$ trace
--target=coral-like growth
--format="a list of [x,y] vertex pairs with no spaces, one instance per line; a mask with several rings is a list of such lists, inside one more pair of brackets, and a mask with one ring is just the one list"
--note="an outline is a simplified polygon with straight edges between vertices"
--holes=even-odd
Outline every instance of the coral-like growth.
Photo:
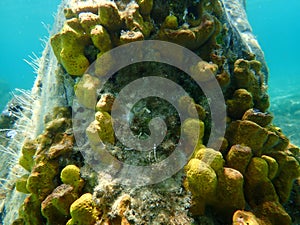
[[274,187],[269,178],[269,172],[268,163],[263,159],[259,157],[253,157],[250,162],[247,168],[245,176],[246,178],[246,184],[245,189],[248,202],[251,206],[255,206],[261,204],[262,202],[269,201],[278,201],[278,198]]
[[109,33],[107,31],[104,27],[100,25],[96,25],[91,31],[91,38],[94,45],[96,47],[103,53],[110,50],[112,48],[112,44]]
[[299,162],[292,154],[285,152],[274,152],[269,154],[275,159],[278,164],[278,175],[274,178],[273,182],[275,187],[281,203],[286,203],[289,198],[292,188],[294,178],[295,179],[300,176],[300,169]]
[[[165,26],[165,28],[162,28],[158,34],[159,39],[175,43],[186,47],[192,50],[198,49],[200,47],[213,35],[216,29],[216,24],[215,20],[211,17],[208,16],[203,18],[200,24],[200,25],[193,27],[190,28],[182,27],[178,29],[174,29],[166,28],[169,26]],[[176,22],[169,21],[165,21],[167,24],[164,25],[171,25],[170,22],[172,22],[172,27],[175,27]],[[169,18],[173,20],[175,19],[173,18]]]
[[254,155],[260,156],[262,154],[263,148],[264,145],[267,140],[268,136],[268,131],[257,124],[251,121],[243,120],[238,120],[233,122],[229,125],[229,126],[226,133],[226,137],[230,144],[233,145],[238,144],[242,144],[247,146],[250,147]]
[[146,16],[150,14],[153,6],[153,0],[137,0],[137,2],[140,8],[140,13],[145,16]]
[[127,32],[122,32],[120,38],[120,43],[121,45],[124,44],[130,43],[136,41],[140,41],[144,40],[144,36],[142,32],[140,31],[125,31]]
[[128,4],[126,10],[122,13],[122,17],[125,22],[127,29],[133,31],[141,31],[143,34],[145,39],[149,37],[151,32],[153,29],[153,25],[150,21],[146,21],[140,13],[139,9],[139,5],[135,3],[130,3],[132,4]]
[[24,144],[22,150],[23,155],[21,157],[20,164],[31,173],[29,175],[25,175],[17,181],[16,186],[18,191],[31,194],[25,200],[21,207],[18,221],[22,221],[26,224],[43,225],[46,217],[49,224],[65,224],[66,217],[68,214],[70,204],[75,201],[81,190],[83,185],[83,181],[80,177],[79,169],[75,166],[70,166],[62,172],[63,182],[73,185],[73,187],[66,185],[59,186],[59,178],[61,167],[69,161],[71,165],[72,159],[72,154],[74,142],[74,137],[70,132],[71,122],[69,108],[60,107],[56,107],[52,115],[47,118],[49,121],[45,127],[45,131],[35,140],[31,141],[27,140]]
[[217,180],[217,176],[214,170],[208,165],[204,162],[198,159],[191,159],[185,168],[187,176],[187,187],[191,192],[193,196],[194,202],[192,209],[193,213],[197,215],[203,215],[205,211],[205,205],[213,202],[216,194],[218,182]]
[[[272,124],[273,115],[268,111],[269,103],[262,64],[235,33],[235,27],[238,20],[228,23],[224,6],[218,0],[186,1],[141,0],[131,1],[85,0],[72,0],[64,11],[66,20],[60,31],[51,38],[51,45],[58,62],[65,69],[58,72],[80,77],[75,80],[74,91],[79,104],[91,110],[95,110],[94,122],[87,122],[80,132],[86,133],[89,145],[83,145],[87,153],[95,152],[95,147],[104,146],[106,150],[118,159],[135,166],[146,166],[155,161],[157,166],[181,144],[181,135],[185,136],[189,145],[194,151],[183,170],[159,184],[133,189],[117,183],[118,180],[102,171],[94,172],[88,163],[84,163],[81,154],[73,150],[76,145],[73,132],[70,108],[56,108],[52,116],[45,116],[45,129],[35,140],[27,140],[23,143],[22,154],[18,163],[30,173],[21,177],[16,183],[16,190],[29,194],[20,208],[19,217],[13,224],[33,225],[54,224],[58,225],[131,224],[172,224],[213,223],[206,216],[215,215],[225,224],[229,224],[232,219],[233,225],[247,224],[252,225],[274,225],[291,224],[291,218],[283,206],[289,202],[294,179],[300,177],[299,148],[290,145],[288,138]],[[97,61],[95,67],[96,77],[86,72],[91,63],[116,46],[148,39],[166,41],[176,43],[192,50],[203,59],[188,68],[195,76],[187,77],[182,71],[155,63],[136,64],[120,70],[105,84],[103,90],[99,90],[100,82],[97,76],[105,76],[108,70],[119,62],[111,56],[107,57],[101,68]],[[170,79],[183,86],[190,96],[179,97],[172,95],[177,102],[179,110],[187,112],[188,118],[181,122],[175,108],[155,97],[144,99],[134,105],[130,115],[126,115],[122,121],[112,120],[111,112],[113,104],[123,86],[137,78],[154,75]],[[221,148],[214,150],[214,146],[206,146],[214,124],[209,106],[214,104],[194,83],[201,82],[210,85],[213,78],[217,80],[223,92],[227,108],[226,131]],[[139,151],[126,147],[115,137],[113,122],[122,124],[128,121],[133,134],[140,139],[145,139],[151,135],[148,124],[153,118],[162,115],[168,129],[165,133],[165,138],[159,146],[154,145],[150,152]],[[115,169],[117,177],[127,173],[126,166],[117,163],[109,167]],[[184,54],[176,54],[175,58],[182,63],[190,61]],[[72,93],[74,87],[66,87],[68,93]],[[116,105],[117,110],[127,106]],[[168,169],[163,168],[162,173],[169,173]],[[74,113],[82,113],[82,107]]]
[[87,34],[89,34],[94,27],[99,24],[100,24],[100,20],[99,16],[93,13],[89,12],[83,12],[79,14],[79,20],[82,27]]
[[72,186],[64,184],[63,184],[59,186],[41,203],[41,208],[42,214],[47,220],[47,224],[50,224],[65,225],[70,217],[70,210],[69,210],[71,205],[78,197],[78,193]]
[[262,87],[264,83],[264,77],[260,71],[261,67],[261,63],[259,61],[253,60],[250,61],[242,59],[238,59],[234,64],[233,82],[235,82],[236,88],[241,89],[245,89],[249,92],[250,92],[253,97],[253,101],[256,108],[264,112],[268,109],[269,105],[268,97],[265,94],[262,89],[264,87]]
[[203,122],[200,120],[191,118],[187,118],[189,119],[185,120],[182,126],[182,129],[188,140],[188,142],[192,145],[190,146],[194,146],[197,148],[201,146],[202,144],[202,139],[204,135],[204,131],[205,127]]
[[245,211],[239,210],[235,212],[233,216],[233,224],[231,225],[261,225],[260,221],[259,221],[253,213]]
[[106,1],[102,1],[100,4],[98,12],[99,13],[100,21],[101,25],[102,25],[108,29],[114,31],[116,31],[120,29],[122,25],[122,20],[120,14],[116,5],[114,2]]
[[77,166],[73,165],[68,165],[62,170],[60,176],[61,180],[64,184],[71,185],[76,190],[80,192],[84,184],[84,180],[80,177],[80,170]]
[[105,112],[97,112],[95,116],[95,120],[90,124],[86,131],[88,137],[91,144],[98,145],[101,141],[105,143],[107,143],[114,144],[115,142],[114,131],[112,125],[111,117],[109,113]]
[[28,174],[26,174],[24,175],[16,181],[16,190],[20,192],[28,194],[31,193],[27,190],[26,186],[27,184]]
[[49,160],[43,160],[34,166],[32,171],[27,180],[27,184],[26,187],[29,192],[37,195],[41,201],[50,194],[55,187],[56,185],[53,181],[54,177],[57,175],[59,166],[58,162],[54,162]]
[[254,122],[263,127],[265,127],[270,124],[271,124],[272,120],[273,120],[273,116],[269,113],[263,113],[257,110],[252,109],[248,109],[244,114],[242,118],[242,120],[249,120]]
[[166,29],[170,29],[174,30],[178,29],[178,21],[177,17],[173,15],[170,15],[166,17],[164,22],[162,26],[162,28]]
[[85,46],[86,46],[90,43],[90,39],[81,26],[80,21],[76,18],[72,18],[74,19],[67,20],[61,32],[57,34],[51,38],[51,43],[54,53],[58,60],[63,66],[70,75],[78,76],[83,74],[89,66],[90,64],[84,53]]
[[75,87],[75,94],[79,102],[79,103],[88,108],[93,109],[95,108],[95,105],[97,101],[97,98],[96,91],[99,85],[99,83],[100,81],[95,77],[88,74],[84,74],[82,78],[77,84]]
[[219,151],[215,151],[214,149],[208,148],[200,148],[200,149],[195,151],[194,156],[194,158],[198,159],[204,162],[212,168],[217,174],[220,172],[222,173],[223,171],[224,162],[225,162],[222,155]]
[[96,110],[98,111],[111,112],[112,106],[114,102],[115,98],[111,93],[107,93],[102,95],[101,96],[99,100],[96,105]]
[[234,169],[225,167],[224,168],[222,172],[224,173],[219,173],[218,178],[218,183],[215,202],[213,205],[219,212],[220,213],[227,215],[231,215],[235,210],[240,209],[244,209],[246,205],[246,203],[244,195],[244,178],[242,174],[238,171]]
[[34,160],[33,156],[35,155],[36,149],[36,143],[34,141],[26,140],[23,145],[22,150],[22,155],[19,159],[19,164],[28,171],[31,171],[34,164]]
[[244,114],[247,110],[252,108],[254,106],[253,101],[252,94],[250,93],[245,89],[239,89],[234,92],[232,99],[227,100],[226,102],[227,106],[227,110],[228,114],[231,118],[237,119],[241,119]]
[[245,172],[245,171],[253,155],[251,150],[249,147],[240,145],[233,145],[230,149],[226,157],[226,164],[230,167],[237,170],[243,174],[244,176]]
[[72,204],[70,208],[70,213],[72,218],[68,221],[66,225],[92,225],[96,223],[96,221],[99,221],[101,217],[101,213],[97,208],[94,203],[92,198],[92,194],[88,193],[86,193],[79,198],[74,202]]
[[194,153],[194,158],[191,159],[185,168],[187,177],[185,183],[187,189],[191,191],[193,198],[193,204],[190,211],[195,215],[203,215],[205,211],[205,206],[211,206],[220,213],[227,215],[233,213],[235,210],[244,208],[246,203],[245,200],[243,187],[244,183],[244,176],[238,171],[231,168],[224,167],[224,160],[221,153],[212,149],[206,148],[201,148]]
[[25,198],[25,199],[19,210],[19,215],[20,219],[17,221],[21,221],[24,223],[23,224],[42,225],[43,225],[43,218],[41,212],[41,202],[36,194],[32,194]]

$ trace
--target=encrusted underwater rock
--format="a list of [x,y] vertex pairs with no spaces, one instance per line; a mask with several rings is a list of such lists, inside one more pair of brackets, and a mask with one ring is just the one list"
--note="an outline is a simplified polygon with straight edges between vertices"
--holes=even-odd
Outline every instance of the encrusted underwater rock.
[[[78,225],[179,224],[228,224],[275,225],[290,224],[295,215],[289,215],[284,208],[290,198],[295,178],[300,177],[299,148],[292,146],[282,132],[272,124],[273,115],[268,111],[269,99],[266,91],[268,72],[262,53],[246,19],[242,1],[237,0],[171,1],[154,0],[120,1],[96,0],[64,0],[58,15],[56,27],[43,57],[48,59],[49,70],[40,70],[35,94],[40,98],[32,118],[38,128],[23,144],[18,162],[25,169],[16,183],[16,190],[23,193],[11,192],[12,197],[21,195],[19,214],[12,212],[5,217],[5,224],[44,225]],[[131,65],[118,71],[99,91],[100,77],[106,75],[107,69],[119,62],[108,57],[103,67],[95,67],[97,77],[85,71],[94,61],[116,47],[141,40],[161,40],[175,43],[190,49],[205,60],[197,62],[190,70],[196,75],[190,78],[180,70],[167,65],[151,62]],[[188,118],[182,121],[175,108],[168,103],[154,96],[144,99],[132,106],[131,112],[119,121],[114,119],[112,113],[113,106],[120,110],[129,106],[114,105],[122,88],[136,79],[153,75],[157,77],[170,79],[184,88],[189,95],[177,99],[178,109],[186,110]],[[128,164],[138,168],[158,165],[173,154],[180,141],[180,134],[185,134],[194,151],[185,161],[186,165],[177,170],[176,174],[161,182],[142,187],[131,187],[118,182],[121,175],[128,174],[138,180],[136,172],[128,171]],[[196,86],[194,81],[204,82],[209,88],[214,77],[220,86],[225,100],[227,113],[225,137],[221,137],[221,147],[215,148],[207,145],[214,124],[211,120],[210,99]],[[162,117],[168,129],[161,143],[140,151],[124,145],[115,133],[113,125],[127,123],[137,140],[146,140],[151,134],[148,124],[154,117]],[[115,160],[97,169],[97,153],[105,160],[112,156]],[[176,156],[170,167],[162,167],[161,174],[168,173],[168,168],[181,164],[181,158]],[[80,132],[85,138],[73,137],[79,131],[72,128],[74,123],[79,124]],[[76,115],[87,116],[90,109],[93,117],[77,121]],[[179,54],[174,57],[181,62],[188,60]],[[139,183],[153,179],[145,175]],[[74,97],[80,107],[72,107]],[[150,83],[144,83],[140,88],[145,90]],[[114,169],[114,178],[109,172]],[[90,165],[86,158],[95,163]],[[188,149],[183,149],[184,155]]]

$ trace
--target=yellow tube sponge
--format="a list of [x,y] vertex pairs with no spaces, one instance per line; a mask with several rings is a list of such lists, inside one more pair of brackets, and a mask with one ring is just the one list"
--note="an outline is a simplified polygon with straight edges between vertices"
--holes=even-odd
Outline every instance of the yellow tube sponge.
[[151,22],[145,21],[140,13],[139,9],[139,5],[135,3],[130,3],[132,4],[129,4],[124,12],[122,12],[122,18],[124,19],[127,29],[131,31],[138,31],[138,30],[142,32],[145,38],[149,37],[150,34],[153,29],[153,25]]
[[91,31],[91,38],[94,45],[103,53],[112,49],[112,44],[109,33],[108,32],[102,25],[96,25]]
[[215,171],[209,166],[204,162],[198,159],[191,159],[185,167],[186,173],[187,178],[188,188],[195,197],[199,197],[205,200],[209,200],[214,199],[215,193],[216,195],[217,181],[217,177]]
[[178,21],[177,17],[173,15],[170,15],[166,17],[164,22],[162,26],[163,28],[176,30],[177,28],[178,30]]
[[112,144],[116,143],[115,142],[114,132],[113,128],[110,114],[106,112],[100,112],[102,111],[98,112],[97,112],[95,116],[95,120],[87,127],[86,132],[88,138],[91,145],[96,146],[100,144],[100,142]]
[[273,184],[272,183],[269,178],[269,167],[267,162],[263,159],[259,157],[253,157],[247,167],[245,175],[245,194],[247,201],[251,207],[254,207],[268,201],[273,202],[278,202],[278,197],[275,189]]
[[[200,120],[191,118],[187,118],[183,123],[182,130],[183,128],[183,133],[185,134],[190,145],[195,146],[196,150],[198,147],[202,145],[202,139],[204,135],[204,131],[205,127],[203,122]],[[197,131],[199,131],[197,137]]]
[[27,180],[26,188],[30,193],[35,194],[37,195],[40,200],[44,200],[54,189],[55,188],[55,184],[53,180],[58,173],[58,162],[52,161],[45,160],[41,161],[33,167],[32,171]]
[[26,187],[27,181],[29,175],[27,174],[24,175],[17,180],[15,184],[16,186],[16,190],[20,192],[28,194],[29,193],[30,193],[27,189]]
[[77,166],[73,165],[67,165],[61,172],[60,177],[62,181],[64,184],[68,184],[72,186],[77,190],[81,190],[84,184],[84,180],[80,177],[80,170]]
[[67,223],[67,225],[94,225],[100,218],[101,213],[95,206],[92,198],[92,194],[88,193],[86,193],[74,202],[72,204],[70,208],[70,212],[72,219],[70,219]]
[[101,140],[105,143],[109,143],[114,144],[115,140],[114,135],[114,131],[112,125],[112,120],[110,114],[106,112],[97,112],[95,116],[97,122],[98,120],[100,128],[100,129],[98,132],[99,135]]
[[137,2],[140,8],[140,10],[139,10],[142,15],[149,15],[151,12],[153,5],[153,0],[137,0]]
[[21,224],[39,225],[43,225],[44,224],[43,219],[40,208],[40,205],[41,203],[37,195],[33,194],[27,196],[24,201],[20,208],[19,207],[19,212],[20,220],[24,222],[24,223]]
[[89,60],[85,57],[84,52],[85,46],[90,43],[90,39],[81,26],[79,20],[76,18],[72,18],[74,19],[67,20],[64,25],[62,30],[51,38],[51,44],[55,55],[58,60],[63,66],[70,75],[79,76],[83,74],[89,66]]
[[264,145],[266,142],[268,138],[268,131],[257,124],[251,121],[246,120],[240,121],[242,120],[238,120],[231,123],[230,123],[227,129],[226,133],[226,137],[230,144],[230,145],[234,145],[238,144],[247,146],[251,148],[253,155],[257,156],[261,156]]
[[223,167],[225,162],[221,153],[221,152],[215,150],[211,148],[201,148],[195,152],[195,154],[194,158],[196,158],[204,162],[208,165],[217,173],[221,171],[223,171]]
[[232,219],[233,221],[232,225],[259,225],[261,224],[254,214],[253,213],[241,210],[237,210],[234,214]]
[[121,45],[124,44],[136,41],[139,41],[144,40],[144,34],[143,36],[142,32],[138,31],[128,31],[126,32],[122,32],[120,38],[120,43]]
[[79,20],[82,27],[85,31],[86,33],[90,33],[93,28],[98,24],[100,24],[100,20],[98,15],[88,12],[84,12],[86,13],[80,13],[79,16]]
[[100,80],[95,77],[88,74],[84,74],[80,81],[78,82],[74,88],[75,90],[75,94],[79,102],[79,103],[88,108],[93,109],[95,108],[97,101],[97,96],[96,91],[100,84]]
[[202,22],[198,26],[190,28],[182,27],[178,29],[169,29],[162,27],[158,34],[158,39],[175,43],[183,46],[188,48],[192,50],[196,50],[197,49],[205,43],[214,33],[216,29],[215,26],[215,21],[212,17],[206,16],[208,17],[203,17],[203,18]]
[[63,185],[58,186],[41,204],[41,210],[42,214],[47,220],[47,224],[66,224],[70,215],[70,214],[69,210],[71,205],[78,197],[78,195],[74,189],[71,185],[61,184]]
[[216,195],[216,202],[214,205],[215,208],[221,212],[228,214],[232,214],[235,210],[240,209],[244,209],[246,204],[243,189],[244,182],[244,178],[242,174],[238,171],[234,169],[225,167],[222,172],[218,174],[218,183]]
[[109,30],[114,31],[116,31],[120,29],[122,25],[122,20],[115,2],[103,0],[100,3],[99,9],[98,11],[100,20],[100,24],[102,25]]
[[26,140],[23,145],[22,150],[22,155],[19,159],[19,164],[28,171],[30,172],[31,171],[33,166],[34,166],[34,156],[36,152],[37,145],[38,144],[33,141],[29,140]]
[[245,89],[239,89],[234,92],[232,99],[228,99],[226,102],[227,108],[227,112],[230,117],[236,119],[241,119],[244,114],[246,111],[254,106],[252,94]]

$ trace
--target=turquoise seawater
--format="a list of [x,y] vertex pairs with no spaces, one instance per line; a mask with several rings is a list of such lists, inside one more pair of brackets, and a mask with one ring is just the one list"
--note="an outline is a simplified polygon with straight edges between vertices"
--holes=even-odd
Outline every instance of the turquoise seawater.
[[[300,144],[300,130],[299,126],[300,116],[300,82],[299,61],[300,47],[299,43],[300,39],[300,24],[297,19],[297,15],[300,8],[300,0],[294,0],[285,1],[277,0],[247,0],[247,11],[249,20],[253,28],[254,33],[257,37],[265,53],[266,59],[270,69],[269,86],[269,92],[271,96],[271,110],[275,115],[275,123],[282,128],[295,143]],[[43,23],[50,29],[54,19],[54,15],[60,2],[59,0],[0,0],[0,7],[1,29],[0,42],[1,48],[0,55],[1,63],[0,80],[0,112],[3,108],[10,97],[10,92],[16,88],[29,89],[32,87],[35,77],[33,70],[23,59],[31,60],[30,59],[34,52],[39,58],[43,49],[41,39],[46,39],[48,36],[48,32]]]
[[275,125],[280,126],[284,132],[295,144],[300,145],[300,72],[299,68],[300,62],[300,24],[298,20],[298,16],[300,7],[300,0],[294,0],[284,1],[278,0],[247,0],[247,10],[248,18],[252,26],[254,34],[256,35],[262,48],[265,53],[265,57],[270,70],[268,90],[271,98],[271,105],[270,110],[274,113],[275,117],[274,121]]
[[51,27],[54,21],[54,15],[60,2],[59,0],[0,0],[0,21],[1,27],[0,44],[1,48],[0,55],[0,63],[1,67],[0,74],[0,111],[1,111],[10,97],[11,97],[9,93],[16,88],[29,89],[32,87],[35,76],[33,69],[23,60],[25,59],[30,61],[30,56],[36,55],[41,56],[43,48],[41,39],[45,39],[49,36],[46,27]]

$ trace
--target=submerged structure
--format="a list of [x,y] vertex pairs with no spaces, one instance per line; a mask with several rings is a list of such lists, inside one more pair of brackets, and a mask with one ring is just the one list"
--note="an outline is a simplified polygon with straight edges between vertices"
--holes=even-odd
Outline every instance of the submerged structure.
[[[1,171],[3,190],[1,202],[1,216],[3,224],[26,225],[79,225],[174,224],[178,225],[197,224],[255,224],[268,225],[297,224],[299,213],[296,209],[299,205],[299,187],[296,179],[300,176],[299,151],[272,122],[273,116],[269,111],[269,98],[267,92],[268,71],[261,49],[252,33],[246,17],[243,0],[164,1],[160,0],[121,0],[117,1],[99,0],[64,0],[59,9],[51,37],[39,62],[38,76],[31,93],[22,93],[22,109],[14,126],[18,130],[9,141],[3,145]],[[11,161],[9,166],[3,162]]]

